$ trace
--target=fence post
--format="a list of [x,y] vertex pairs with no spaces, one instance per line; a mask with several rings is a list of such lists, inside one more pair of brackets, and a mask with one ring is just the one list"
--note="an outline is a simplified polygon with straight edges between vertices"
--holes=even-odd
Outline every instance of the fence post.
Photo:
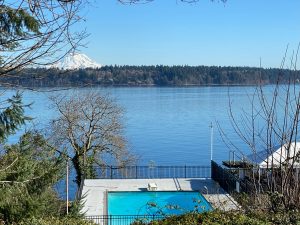
[[185,168],[185,178],[187,178],[186,175],[186,164],[184,168]]
[[135,168],[136,180],[138,176],[137,173],[138,168],[136,164]]
[[236,192],[239,193],[240,193],[240,182],[238,181],[236,181]]
[[113,179],[112,166],[110,166],[110,179]]
[[214,164],[212,160],[211,161],[211,167],[210,171],[211,169],[210,173],[211,172],[210,176],[211,174],[211,179],[214,179],[214,173],[213,175],[214,171],[213,173],[214,169]]

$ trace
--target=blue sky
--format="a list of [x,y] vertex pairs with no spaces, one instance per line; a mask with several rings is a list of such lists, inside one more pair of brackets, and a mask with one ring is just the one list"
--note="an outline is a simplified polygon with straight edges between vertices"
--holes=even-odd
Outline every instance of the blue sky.
[[124,5],[115,0],[95,0],[84,12],[86,22],[79,25],[86,27],[90,36],[85,40],[88,44],[80,50],[99,63],[106,65],[155,65],[159,64],[168,65],[206,65],[229,66],[258,66],[261,58],[263,67],[279,67],[288,44],[289,45],[288,58],[292,57],[293,51],[296,51],[300,38],[300,0],[229,0],[224,4],[218,1],[202,0],[194,4],[188,4],[173,0],[156,0],[151,3],[135,5]]

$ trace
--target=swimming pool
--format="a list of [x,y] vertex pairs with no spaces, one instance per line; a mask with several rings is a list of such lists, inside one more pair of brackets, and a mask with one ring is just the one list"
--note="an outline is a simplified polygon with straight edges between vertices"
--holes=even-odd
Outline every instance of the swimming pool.
[[163,191],[145,192],[141,191],[139,192],[108,192],[107,201],[107,209],[108,215],[159,215],[157,214],[166,215],[177,215],[192,211],[196,211],[200,212],[209,211],[213,209],[207,200],[203,196],[200,192],[192,192],[181,191],[177,192],[173,191]]

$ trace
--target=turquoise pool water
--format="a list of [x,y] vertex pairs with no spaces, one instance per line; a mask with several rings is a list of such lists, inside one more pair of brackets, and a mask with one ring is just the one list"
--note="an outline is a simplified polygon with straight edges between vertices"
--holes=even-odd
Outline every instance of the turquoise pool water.
[[175,191],[168,192],[162,191],[164,192],[108,192],[108,215],[156,215],[160,214],[167,215],[176,215],[191,211],[197,210],[199,212],[209,211],[213,209],[204,197],[198,192],[173,192]]

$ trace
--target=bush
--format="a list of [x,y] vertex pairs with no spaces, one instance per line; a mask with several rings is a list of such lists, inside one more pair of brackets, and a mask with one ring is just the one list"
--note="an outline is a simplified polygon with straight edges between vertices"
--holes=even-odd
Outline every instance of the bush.
[[0,156],[0,220],[10,223],[17,222],[25,218],[36,217],[40,217],[40,218],[60,215],[63,207],[63,203],[60,199],[53,187],[62,177],[63,173],[62,174],[64,163],[63,158],[59,155],[57,155],[55,149],[49,145],[46,139],[41,134],[34,132],[26,132],[20,139],[18,143],[11,145],[6,145]]
[[144,222],[146,221],[136,221],[131,225],[199,225],[203,224],[208,225],[216,225],[220,224],[227,225],[293,225],[300,225],[300,212],[292,210],[282,213],[271,213],[268,211],[258,211],[253,213],[247,213],[240,211],[231,211],[227,212],[215,210],[216,211],[202,213],[200,214],[196,213],[192,213],[176,216],[171,216],[162,220],[158,221]]
[[31,218],[20,222],[19,225],[90,225],[94,224],[94,223],[90,221],[86,221],[82,219],[66,217],[62,218],[54,217],[50,217],[52,218],[38,218],[40,219],[35,218]]
[[219,224],[230,225],[245,225],[243,224],[252,225],[262,225],[271,224],[262,219],[252,218],[240,212],[233,211],[229,212],[216,211],[211,212],[207,212],[199,214],[197,213],[191,213],[178,216],[172,216],[167,218],[160,221],[153,221],[148,223],[142,222],[134,222],[133,225],[198,225],[202,224],[209,225],[215,225]]

